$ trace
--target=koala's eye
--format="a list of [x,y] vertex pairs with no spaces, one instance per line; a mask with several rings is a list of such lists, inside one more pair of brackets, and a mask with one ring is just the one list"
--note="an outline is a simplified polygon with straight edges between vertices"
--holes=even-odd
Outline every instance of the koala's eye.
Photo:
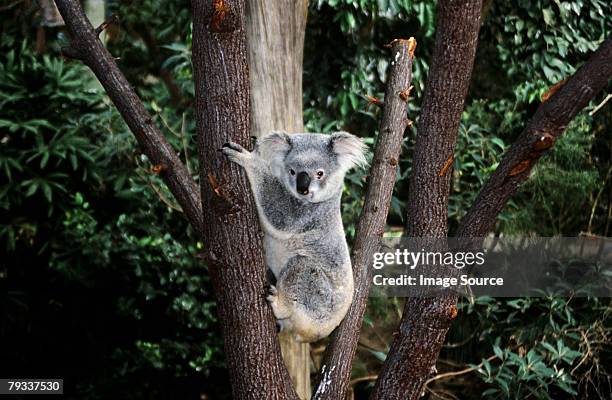
[[318,170],[316,173],[317,178],[319,179],[323,177],[324,173],[324,171],[322,170]]
[[289,171],[291,175],[295,175],[296,174],[294,170],[293,169],[289,169],[291,170]]

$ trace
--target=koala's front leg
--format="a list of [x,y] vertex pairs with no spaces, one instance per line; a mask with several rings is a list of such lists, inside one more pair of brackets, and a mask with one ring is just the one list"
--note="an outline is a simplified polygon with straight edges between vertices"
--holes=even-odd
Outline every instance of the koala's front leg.
[[251,166],[251,163],[253,159],[253,154],[245,149],[237,143],[231,142],[223,144],[223,145],[221,150],[223,154],[227,156],[229,160],[236,163],[244,168],[248,170]]

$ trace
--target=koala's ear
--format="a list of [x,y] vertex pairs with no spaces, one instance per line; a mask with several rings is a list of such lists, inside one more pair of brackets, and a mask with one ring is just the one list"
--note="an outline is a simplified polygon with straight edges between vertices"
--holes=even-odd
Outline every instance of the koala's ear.
[[258,151],[262,157],[267,160],[272,160],[280,158],[278,157],[284,158],[291,148],[291,143],[289,135],[284,132],[270,132],[270,133],[262,137],[257,140]]
[[364,167],[368,164],[366,158],[367,146],[363,141],[363,140],[347,132],[336,132],[331,135],[329,145],[333,153],[337,155],[341,168],[348,170],[355,166]]

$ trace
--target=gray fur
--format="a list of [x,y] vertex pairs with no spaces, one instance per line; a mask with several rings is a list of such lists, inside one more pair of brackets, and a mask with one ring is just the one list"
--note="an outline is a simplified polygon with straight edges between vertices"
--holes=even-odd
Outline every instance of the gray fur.
[[[268,300],[281,327],[295,333],[297,340],[310,342],[318,340],[330,334],[344,317],[352,301],[353,293],[353,280],[351,264],[340,212],[340,203],[345,173],[352,167],[364,165],[366,147],[360,139],[343,131],[331,135],[317,134],[290,134],[273,132],[257,140],[255,151],[249,152],[235,143],[224,144],[223,152],[229,159],[245,168],[256,202],[261,226],[264,232],[264,246],[267,265],[277,279],[276,286],[271,286]],[[308,178],[301,174],[302,186],[305,178],[308,183],[306,193],[298,193],[296,181],[299,173],[308,173]]]

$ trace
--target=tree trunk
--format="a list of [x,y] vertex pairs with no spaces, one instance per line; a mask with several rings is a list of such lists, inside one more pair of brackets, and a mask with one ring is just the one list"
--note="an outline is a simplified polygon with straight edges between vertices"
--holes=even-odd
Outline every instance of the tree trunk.
[[250,108],[244,1],[193,1],[194,30],[193,35],[193,60],[196,97],[196,112],[203,209],[203,238],[205,255],[209,268],[223,327],[227,364],[232,384],[232,392],[235,399],[272,399],[297,398],[288,373],[283,363],[275,329],[275,320],[265,298],[266,279],[261,236],[254,203],[245,174],[241,167],[226,160],[217,149],[230,140],[249,148],[251,143],[249,118]]
[[290,133],[303,131],[302,83],[303,65],[303,52],[307,15],[308,0],[279,0],[273,1],[253,0],[247,2],[247,17],[248,59],[250,76],[251,102],[251,131],[254,136],[258,137],[273,130],[284,130]]
[[[274,130],[290,132],[303,132],[302,87],[303,61],[303,51],[307,14],[308,0],[286,0],[272,1],[255,0],[247,2],[246,22],[249,70],[250,74],[251,124],[251,136],[259,137]],[[310,345],[296,342],[292,335],[282,334],[280,338],[282,354],[298,396],[302,399],[310,399]]]

